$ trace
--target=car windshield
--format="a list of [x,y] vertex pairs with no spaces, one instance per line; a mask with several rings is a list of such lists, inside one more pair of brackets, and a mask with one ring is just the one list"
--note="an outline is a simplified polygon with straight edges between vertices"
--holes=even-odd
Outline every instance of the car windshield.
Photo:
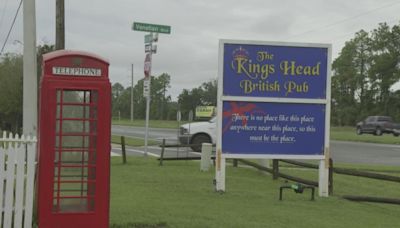
[[392,121],[391,117],[387,117],[381,116],[383,117],[378,117],[378,121],[385,122],[385,121],[390,122]]

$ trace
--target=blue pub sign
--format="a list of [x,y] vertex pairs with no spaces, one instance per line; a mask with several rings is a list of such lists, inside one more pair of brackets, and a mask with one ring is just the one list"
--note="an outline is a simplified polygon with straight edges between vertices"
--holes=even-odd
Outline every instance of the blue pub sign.
[[330,49],[329,45],[290,44],[286,43],[222,42],[222,80],[220,74],[221,90],[220,94],[222,99],[218,106],[222,106],[220,132],[222,153],[226,155],[281,155],[286,156],[298,155],[323,156],[326,145],[326,136],[328,120],[327,114],[331,111],[327,107],[330,97],[330,81],[328,77]]

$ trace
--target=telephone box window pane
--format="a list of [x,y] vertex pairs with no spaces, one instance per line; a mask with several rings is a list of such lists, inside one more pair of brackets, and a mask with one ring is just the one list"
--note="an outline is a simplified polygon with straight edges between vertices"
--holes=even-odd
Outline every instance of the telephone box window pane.
[[60,188],[61,190],[62,188],[62,197],[76,197],[78,198],[83,197],[87,197],[87,183],[82,183],[77,182],[73,183],[61,183]]
[[[90,125],[89,121],[69,120],[63,120],[62,128],[62,132],[65,133],[89,133],[90,127],[89,129]],[[59,129],[60,126],[58,124],[57,129],[57,131],[55,132],[60,132]],[[56,121],[59,122],[61,121]]]
[[[55,157],[55,164],[57,164],[58,165],[60,161],[61,160],[62,164],[66,164],[75,166],[78,165],[83,165],[81,164],[88,165],[89,163],[89,157],[88,152],[64,152],[60,153],[57,153]],[[61,159],[59,159],[60,155],[61,157]]]
[[90,106],[80,106],[67,105],[63,106],[62,116],[64,119],[69,118],[75,118],[88,119],[89,117]]
[[61,147],[64,148],[89,148],[90,143],[89,140],[89,136],[66,136],[61,135],[62,139],[62,143]]
[[[82,212],[93,211],[95,207],[91,206],[93,199],[89,200],[89,198],[61,198],[60,201],[60,205],[63,205],[58,209],[62,212]],[[87,202],[89,201],[90,203]]]
[[61,117],[60,112],[61,114],[61,109],[60,105],[57,105],[56,110],[56,117],[59,118]]
[[79,91],[69,90],[65,90],[63,96],[63,102],[66,103],[89,103],[90,101],[90,99],[88,99],[90,95],[90,91]]
[[[60,183],[60,189],[62,189],[60,197],[72,197],[79,198],[84,197],[91,196],[95,195],[93,191],[90,195],[89,188],[92,192],[92,188],[93,190],[95,189],[88,186],[94,186],[94,184],[90,183],[91,184],[86,183],[74,182],[73,183],[71,179],[71,183]],[[57,192],[59,187],[58,188],[58,184],[55,184],[54,187],[54,191]]]
[[57,120],[56,123],[56,133],[60,133],[61,132],[60,129],[62,126],[62,132],[65,133],[90,133],[90,121],[88,120],[64,120],[62,121],[62,125],[60,125],[61,120]]

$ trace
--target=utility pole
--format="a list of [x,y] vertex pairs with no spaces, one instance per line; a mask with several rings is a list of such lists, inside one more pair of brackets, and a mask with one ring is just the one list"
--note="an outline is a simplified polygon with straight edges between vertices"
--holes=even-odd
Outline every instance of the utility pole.
[[24,0],[23,5],[23,41],[24,45],[23,52],[23,134],[37,136],[37,103],[37,70],[36,47],[36,28],[35,5],[35,0]]
[[161,120],[164,120],[164,109],[166,101],[165,97],[166,93],[166,83],[164,79],[163,84],[163,95],[161,107]]
[[134,76],[134,64],[131,64],[131,110],[130,121],[133,122],[134,116],[134,107],[133,96],[133,92]]
[[55,49],[57,50],[61,50],[65,49],[65,21],[64,0],[56,0],[56,38]]

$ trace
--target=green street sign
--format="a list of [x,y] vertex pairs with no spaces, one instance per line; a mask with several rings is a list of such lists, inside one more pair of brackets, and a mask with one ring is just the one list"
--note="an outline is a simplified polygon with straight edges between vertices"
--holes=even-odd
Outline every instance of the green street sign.
[[149,24],[145,23],[138,22],[134,22],[132,26],[132,30],[139,31],[151,32],[155,33],[159,33],[170,34],[171,32],[171,27],[166,25]]
[[153,37],[152,34],[149,34],[144,36],[145,40],[145,42],[146,44],[152,42],[153,41]]

